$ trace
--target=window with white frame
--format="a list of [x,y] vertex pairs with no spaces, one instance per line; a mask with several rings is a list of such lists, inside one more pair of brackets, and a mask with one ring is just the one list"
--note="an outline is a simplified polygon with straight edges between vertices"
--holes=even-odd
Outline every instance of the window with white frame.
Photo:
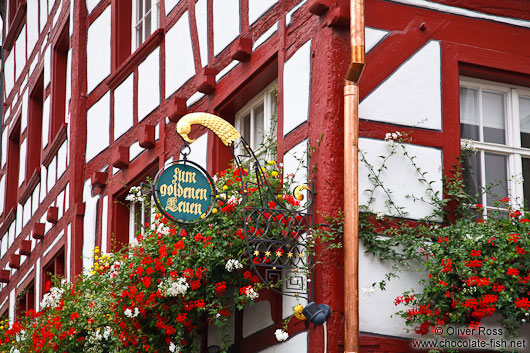
[[132,46],[134,49],[139,47],[160,25],[159,15],[160,11],[160,0],[133,0],[133,16],[132,23],[133,27],[132,30]]
[[[512,205],[530,204],[530,89],[488,81],[466,78],[462,78],[460,82],[460,102],[461,142],[463,149],[472,149],[475,153],[468,153],[463,163],[464,170],[463,175],[467,190],[471,195],[478,195],[476,202],[483,205],[486,212],[495,208],[494,202],[511,195]],[[487,192],[483,191],[488,188]]]
[[147,228],[152,224],[154,216],[153,204],[153,200],[147,192],[146,188],[141,186],[131,187],[128,195],[125,200],[130,202],[129,205],[129,228],[128,226],[129,235],[128,239],[130,243],[134,242],[137,236],[142,233],[143,227]]
[[235,120],[235,126],[260,160],[274,157],[266,154],[272,142],[276,140],[277,92],[277,83],[275,81],[255,97],[240,110],[236,113]]

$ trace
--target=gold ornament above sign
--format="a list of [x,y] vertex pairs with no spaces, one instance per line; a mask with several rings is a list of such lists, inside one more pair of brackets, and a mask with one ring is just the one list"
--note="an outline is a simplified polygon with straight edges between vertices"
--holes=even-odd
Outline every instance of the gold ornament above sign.
[[196,140],[187,137],[191,130],[191,125],[196,124],[201,125],[207,128],[217,135],[226,146],[232,145],[235,140],[241,137],[240,133],[229,123],[223,119],[215,115],[207,113],[191,113],[182,117],[178,122],[176,128],[178,134],[188,143],[192,143]]

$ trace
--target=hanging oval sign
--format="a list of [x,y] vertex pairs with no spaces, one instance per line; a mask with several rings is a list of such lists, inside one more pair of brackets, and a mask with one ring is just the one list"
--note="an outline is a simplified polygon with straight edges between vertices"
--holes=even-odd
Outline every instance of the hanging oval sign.
[[187,160],[185,161],[178,161],[168,165],[158,172],[153,183],[153,191],[156,207],[169,219],[179,223],[192,223],[197,220],[205,217],[210,213],[216,197],[216,193],[213,180],[207,172],[197,164]]

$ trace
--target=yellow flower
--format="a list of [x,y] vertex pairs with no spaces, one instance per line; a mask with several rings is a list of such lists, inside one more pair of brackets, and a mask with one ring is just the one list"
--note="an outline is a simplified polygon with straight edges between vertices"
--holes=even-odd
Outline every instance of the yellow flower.
[[212,210],[212,214],[216,214],[218,212],[217,208],[213,208]]
[[277,177],[278,176],[278,172],[276,171],[272,171],[271,175],[273,176],[271,177]]
[[227,184],[226,186],[225,184],[222,188],[223,190],[227,190],[228,188]]
[[262,172],[265,172],[266,170],[265,166],[264,168],[263,166],[261,169]]

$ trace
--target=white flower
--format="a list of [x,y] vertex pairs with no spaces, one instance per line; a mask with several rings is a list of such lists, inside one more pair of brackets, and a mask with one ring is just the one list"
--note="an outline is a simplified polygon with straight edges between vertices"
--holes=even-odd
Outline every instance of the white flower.
[[380,211],[376,213],[376,219],[379,220],[383,220],[385,217],[385,213],[381,211]]
[[475,141],[468,139],[462,139],[461,142],[461,149],[465,151],[469,151],[473,153],[477,153],[477,149],[475,145]]
[[276,339],[279,341],[285,341],[287,340],[289,336],[287,332],[286,332],[281,329],[277,329],[275,332]]
[[521,320],[523,323],[527,321],[524,319]]
[[229,272],[231,272],[235,269],[239,269],[243,268],[243,265],[237,260],[233,259],[229,259],[226,263],[225,265],[225,269]]
[[124,315],[130,318],[132,318],[137,317],[140,313],[139,309],[135,307],[134,309],[134,313],[131,309],[127,308],[124,312]]
[[172,352],[180,352],[180,347],[176,346],[173,342],[170,342],[169,347],[169,351]]
[[259,295],[254,289],[252,286],[247,286],[245,289],[245,293],[250,299],[254,300],[258,298],[259,296]]
[[169,279],[162,282],[158,286],[162,293],[170,297],[176,297],[180,295],[185,295],[189,287],[185,277],[179,277],[177,280]]
[[42,300],[41,303],[41,307],[42,309],[52,307],[56,307],[58,304],[61,298],[64,291],[63,289],[56,287],[52,287],[49,292],[44,295]]
[[103,333],[103,337],[106,341],[109,338],[112,332],[112,328],[110,326],[106,326]]

